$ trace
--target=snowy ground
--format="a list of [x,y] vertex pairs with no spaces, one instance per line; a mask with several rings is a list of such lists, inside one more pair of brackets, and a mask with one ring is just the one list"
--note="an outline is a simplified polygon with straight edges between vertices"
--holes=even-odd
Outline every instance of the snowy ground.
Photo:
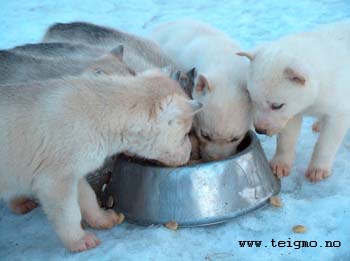
[[[79,254],[71,254],[64,249],[40,208],[24,216],[18,216],[11,214],[4,204],[0,202],[0,260],[184,260],[346,260],[350,260],[350,211],[349,194],[350,178],[347,174],[350,170],[350,149],[342,146],[335,161],[332,178],[315,185],[308,182],[303,175],[310,157],[313,145],[318,136],[310,131],[312,120],[308,119],[304,123],[297,150],[297,158],[290,177],[283,179],[281,195],[284,205],[281,209],[269,207],[225,224],[204,228],[182,229],[174,232],[161,227],[140,227],[126,223],[107,231],[95,231],[102,243],[98,248]],[[319,24],[350,18],[350,2],[346,0],[340,1],[313,0],[285,1],[281,0],[263,1],[246,0],[228,1],[186,1],[182,0],[166,1],[161,0],[127,1],[97,1],[89,0],[79,1],[63,0],[59,1],[27,0],[0,0],[0,49],[7,48],[26,43],[40,41],[46,27],[55,22],[88,21],[120,28],[135,33],[146,34],[149,27],[156,23],[185,16],[199,19],[209,22],[227,32],[242,43],[243,48],[253,47],[256,43],[272,39],[295,31],[307,29]],[[271,247],[271,239],[294,242],[298,240],[317,241],[318,247],[313,248],[281,247]],[[262,248],[240,248],[237,240],[263,240]],[[271,157],[275,144],[275,138],[260,137],[267,156]],[[307,234],[294,234],[291,229],[295,224],[304,224],[307,228]],[[324,240],[341,241],[341,248],[324,248]]]

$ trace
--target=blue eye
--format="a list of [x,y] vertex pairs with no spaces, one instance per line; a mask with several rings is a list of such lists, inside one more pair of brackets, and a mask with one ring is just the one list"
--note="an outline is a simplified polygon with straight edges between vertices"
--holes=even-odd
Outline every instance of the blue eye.
[[283,103],[280,104],[276,103],[272,103],[270,107],[271,107],[272,110],[278,110],[282,108],[285,104]]

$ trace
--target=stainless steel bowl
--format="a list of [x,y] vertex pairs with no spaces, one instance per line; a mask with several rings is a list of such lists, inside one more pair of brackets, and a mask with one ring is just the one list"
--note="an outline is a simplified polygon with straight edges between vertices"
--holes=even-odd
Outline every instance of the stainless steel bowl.
[[224,160],[212,162],[202,163],[175,168],[170,168],[135,162],[124,158],[118,159],[115,163],[111,181],[108,187],[108,193],[112,195],[115,201],[115,207],[116,211],[124,213],[127,219],[132,222],[143,225],[158,224],[164,224],[174,220],[180,226],[200,226],[223,222],[227,221],[264,206],[270,197],[279,193],[280,187],[279,181],[272,173],[258,139],[253,132],[249,132],[240,146],[238,153]]

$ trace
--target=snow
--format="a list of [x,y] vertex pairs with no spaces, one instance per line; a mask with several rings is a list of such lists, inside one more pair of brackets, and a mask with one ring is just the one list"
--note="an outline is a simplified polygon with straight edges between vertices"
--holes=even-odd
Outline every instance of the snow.
[[[283,208],[267,207],[225,224],[208,227],[183,229],[172,231],[162,227],[141,227],[126,223],[107,231],[94,231],[103,242],[98,248],[79,254],[72,254],[65,250],[40,208],[24,216],[11,214],[4,203],[0,203],[0,260],[189,260],[350,260],[350,212],[349,208],[350,166],[350,149],[343,144],[340,149],[334,164],[333,175],[327,180],[317,184],[311,184],[305,179],[304,175],[317,135],[311,132],[312,119],[305,119],[297,149],[297,157],[290,177],[284,178],[280,195],[283,201]],[[244,48],[251,48],[256,44],[293,32],[308,29],[320,24],[350,18],[350,1],[322,0],[317,1],[311,0],[289,1],[280,0],[262,1],[247,0],[193,1],[176,0],[172,1],[155,0],[133,1],[99,1],[89,0],[79,1],[63,0],[59,1],[19,0],[14,1],[0,0],[0,30],[1,34],[0,49],[10,48],[16,45],[39,42],[49,24],[56,22],[87,21],[118,28],[143,35],[156,23],[183,17],[197,18],[210,23],[225,31],[241,43]],[[323,246],[294,249],[298,247],[271,247],[271,239],[295,242],[299,240],[316,241]],[[269,159],[273,155],[275,144],[275,138],[259,136]],[[238,240],[263,240],[262,247],[239,247]],[[291,227],[298,224],[304,225],[308,231],[304,234],[294,234]],[[342,246],[331,248],[324,247],[324,240],[340,241]]]

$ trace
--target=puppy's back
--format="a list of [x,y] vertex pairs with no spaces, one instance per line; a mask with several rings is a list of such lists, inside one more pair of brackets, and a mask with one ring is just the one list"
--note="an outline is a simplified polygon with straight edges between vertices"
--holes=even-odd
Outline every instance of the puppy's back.
[[105,53],[105,51],[85,45],[81,44],[77,44],[56,42],[50,42],[48,43],[44,43],[28,44],[16,47],[8,50],[9,51],[16,54],[21,54],[29,56],[48,58],[54,58],[69,57],[78,59],[95,58],[99,57]]
[[72,75],[76,75],[82,72],[89,62],[85,61],[80,61],[67,57],[62,57],[59,59],[54,59],[37,57],[14,53],[9,51],[0,51],[0,84],[10,84],[14,83],[30,81],[43,80],[53,78],[58,78],[65,74]]
[[83,22],[74,22],[72,23],[58,23],[51,26],[47,31],[42,42],[54,42],[77,43],[96,47],[109,51],[116,46],[122,44],[125,48],[125,62],[133,69],[138,72],[141,72],[149,69],[165,67],[169,66],[175,69],[177,66],[160,48],[157,44],[150,40],[114,29],[106,27]]

